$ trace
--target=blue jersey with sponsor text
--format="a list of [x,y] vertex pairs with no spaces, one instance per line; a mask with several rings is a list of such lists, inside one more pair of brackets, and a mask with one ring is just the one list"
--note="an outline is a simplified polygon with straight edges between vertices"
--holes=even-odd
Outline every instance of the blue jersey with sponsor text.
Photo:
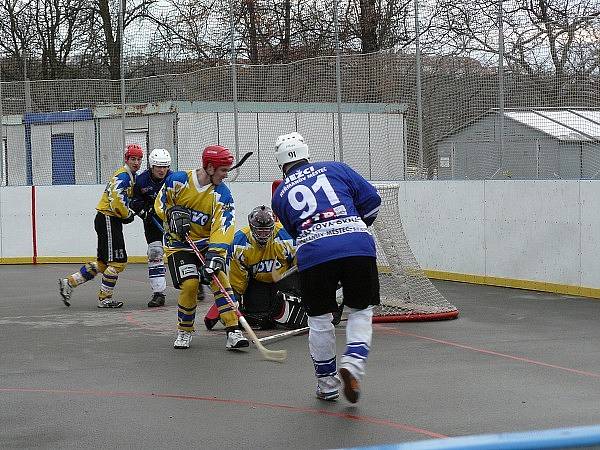
[[298,268],[302,270],[331,260],[353,256],[376,256],[375,244],[367,225],[372,223],[379,209],[381,199],[375,188],[365,179],[344,163],[334,162],[320,162],[296,165],[274,192],[272,200],[272,209],[288,232],[296,239]]

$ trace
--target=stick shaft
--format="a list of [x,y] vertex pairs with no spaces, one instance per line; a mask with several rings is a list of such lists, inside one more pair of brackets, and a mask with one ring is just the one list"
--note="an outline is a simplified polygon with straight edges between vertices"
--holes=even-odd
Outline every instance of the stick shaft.
[[[254,332],[244,317],[239,312],[235,304],[217,276],[213,273],[212,278],[219,288],[219,289],[224,296],[230,307],[235,311],[239,318],[239,322],[250,337],[264,358],[275,361],[282,361],[286,359],[288,353],[284,350],[280,350],[276,351],[267,349],[259,340]],[[186,236],[186,240],[202,264],[205,264],[205,260],[201,253],[192,239],[188,236]]]
[[289,330],[284,332],[269,336],[258,339],[263,343],[274,342],[285,339],[291,337],[305,334],[309,331],[309,327],[304,327],[299,329]]

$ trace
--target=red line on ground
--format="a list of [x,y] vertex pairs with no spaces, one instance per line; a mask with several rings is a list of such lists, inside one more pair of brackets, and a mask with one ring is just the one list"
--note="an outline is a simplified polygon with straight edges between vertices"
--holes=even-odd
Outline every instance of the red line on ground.
[[31,186],[31,212],[32,234],[32,238],[33,254],[32,263],[37,265],[37,241],[36,218],[36,193],[35,186]]
[[560,370],[576,374],[594,378],[600,378],[600,374],[556,365],[523,357],[516,356],[475,347],[450,341],[430,337],[402,331],[384,326],[378,324],[377,328],[387,333],[396,334],[413,337],[463,349],[485,354],[491,355],[541,366]]
[[224,399],[213,397],[196,396],[162,393],[138,392],[104,391],[84,390],[66,390],[23,388],[0,388],[0,392],[9,393],[37,393],[78,395],[115,398],[154,398],[210,402],[215,403],[240,405],[290,411],[290,412],[303,413],[326,416],[384,426],[404,431],[411,432],[427,436],[433,438],[446,438],[448,436],[406,424],[378,418],[322,409],[303,407],[299,407],[283,404],[249,401],[249,400]]

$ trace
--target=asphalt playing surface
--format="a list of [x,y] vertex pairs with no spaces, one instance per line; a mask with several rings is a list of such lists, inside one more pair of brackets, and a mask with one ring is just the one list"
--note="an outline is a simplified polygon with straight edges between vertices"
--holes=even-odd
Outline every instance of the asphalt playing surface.
[[[114,297],[126,303],[120,310],[102,310],[95,307],[99,278],[75,289],[70,309],[64,306],[58,295],[56,279],[78,269],[79,265],[0,265],[0,448],[232,448],[294,449],[335,448],[407,442],[433,438],[600,424],[600,300],[449,282],[433,282],[460,311],[458,320],[376,325],[360,402],[352,406],[342,397],[336,402],[321,402],[314,397],[315,383],[306,335],[268,344],[270,349],[288,349],[288,360],[282,364],[264,361],[254,347],[238,352],[226,351],[224,331],[204,331],[202,318],[209,302],[200,304],[197,314],[198,330],[189,350],[174,350],[177,290],[167,288],[167,307],[150,309],[146,307],[150,291],[145,265],[130,264],[119,280]],[[344,323],[337,330],[339,355],[343,350]]]

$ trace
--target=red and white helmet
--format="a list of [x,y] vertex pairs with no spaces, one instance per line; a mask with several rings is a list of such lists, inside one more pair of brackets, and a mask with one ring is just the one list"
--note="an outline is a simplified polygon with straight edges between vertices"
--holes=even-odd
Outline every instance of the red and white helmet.
[[162,167],[169,167],[171,164],[171,157],[169,152],[166,149],[158,148],[152,151],[149,156],[149,166],[151,167],[155,166]]
[[142,147],[138,144],[130,144],[126,146],[125,156],[125,159],[129,159],[131,157],[135,157],[142,158],[143,156],[143,151]]
[[233,164],[234,158],[230,151],[225,147],[218,145],[212,145],[207,147],[203,150],[202,157],[202,165],[205,170],[209,164],[216,168],[225,166],[229,167]]

